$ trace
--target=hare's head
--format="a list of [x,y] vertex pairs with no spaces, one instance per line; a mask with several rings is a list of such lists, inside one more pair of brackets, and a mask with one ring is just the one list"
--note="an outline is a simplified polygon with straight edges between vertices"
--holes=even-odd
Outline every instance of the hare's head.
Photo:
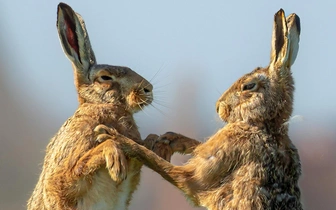
[[296,58],[299,46],[300,24],[299,17],[293,13],[286,18],[283,10],[281,9],[274,15],[274,21],[272,41],[271,58],[269,66],[265,68],[257,68],[250,73],[246,74],[233,84],[218,100],[216,106],[218,114],[224,121],[229,122],[244,121],[254,123],[263,123],[269,121],[274,121],[281,124],[288,120],[292,112],[294,84],[290,69]]
[[79,104],[85,103],[108,104],[119,106],[124,105],[126,109],[131,112],[135,112],[141,109],[142,107],[151,103],[153,99],[152,86],[149,82],[129,68],[120,66],[102,65],[97,64],[93,50],[92,50],[88,34],[83,20],[81,16],[73,11],[71,7],[63,3],[58,4],[57,21],[57,27],[60,40],[64,52],[71,62],[74,70],[75,80],[75,84],[78,92]]

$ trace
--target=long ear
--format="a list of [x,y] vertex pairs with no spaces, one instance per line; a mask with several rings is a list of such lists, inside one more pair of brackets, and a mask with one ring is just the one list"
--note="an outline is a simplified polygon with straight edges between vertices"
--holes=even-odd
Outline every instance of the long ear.
[[299,48],[300,32],[301,32],[300,19],[295,13],[291,13],[286,19],[288,31],[288,38],[290,42],[290,46],[287,64],[288,69],[293,63],[294,63],[298,53]]
[[88,76],[90,68],[96,63],[95,56],[91,46],[88,34],[86,29],[85,24],[82,18],[79,14],[75,13],[71,7],[64,3],[59,3],[58,7],[57,16],[57,27],[60,40],[63,50],[66,55],[72,63],[75,70],[75,75],[76,77],[75,82],[78,84],[84,83],[88,83]]
[[275,14],[274,19],[274,21],[272,39],[271,60],[270,64],[271,68],[269,69],[277,69],[283,67],[287,61],[289,49],[288,34],[287,26],[285,16],[283,9],[281,9]]

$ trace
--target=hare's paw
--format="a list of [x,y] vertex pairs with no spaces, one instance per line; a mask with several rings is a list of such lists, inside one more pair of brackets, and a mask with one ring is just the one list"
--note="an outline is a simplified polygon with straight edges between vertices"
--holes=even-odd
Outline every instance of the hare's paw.
[[105,148],[105,149],[104,153],[106,161],[106,167],[112,179],[119,183],[127,178],[128,166],[128,162],[122,150],[117,147],[117,145],[113,146],[115,147],[111,147]]
[[184,136],[180,134],[172,132],[167,132],[164,134],[159,136],[158,141],[168,144],[172,143],[179,139],[183,138]]
[[93,148],[93,149],[89,151],[80,158],[77,162],[73,169],[73,171],[74,175],[78,177],[83,176],[90,175],[88,174],[92,173],[98,169],[103,165],[106,163],[104,156],[102,155],[103,153],[103,147],[100,146],[100,147]]
[[[117,143],[111,140],[106,139],[106,140],[90,150],[79,159],[73,169],[74,175],[78,177],[88,175],[92,173],[101,168],[106,168],[108,171],[112,179],[118,183],[122,181],[126,178],[128,170],[128,163],[126,158],[122,150],[118,148]],[[100,134],[103,135],[108,135],[106,134]]]
[[100,143],[106,141],[108,139],[114,140],[119,134],[114,128],[111,128],[105,125],[101,124],[97,126],[96,126],[94,130],[95,136],[96,136],[95,138],[96,142]]
[[173,152],[169,144],[169,142],[158,141],[159,137],[159,136],[155,134],[151,134],[147,136],[147,137],[144,141],[144,146],[152,151],[162,158],[168,161],[170,161]]
[[143,140],[143,146],[144,146],[148,149],[152,150],[152,149],[154,146],[159,137],[158,135],[154,134],[150,134],[146,137],[147,138]]
[[180,134],[172,132],[168,132],[158,137],[157,143],[158,142],[160,142],[163,144],[169,145],[173,153],[176,152],[178,152],[184,154],[188,154],[192,152],[196,146],[200,144],[200,142],[196,140],[192,139]]
[[116,181],[118,183],[126,179],[127,175],[128,167],[128,162],[122,150],[118,148],[118,147],[117,143],[112,141],[118,140],[118,137],[122,136],[115,129],[102,124],[101,124],[97,126],[94,130],[96,137],[96,141],[100,143],[102,142],[109,141],[111,145],[107,147],[105,147],[103,153],[105,157],[106,163],[106,167],[112,179]]
[[104,134],[115,135],[119,135],[119,133],[115,128],[111,127],[109,127],[103,124],[100,124],[96,126],[94,130],[95,133],[98,134]]

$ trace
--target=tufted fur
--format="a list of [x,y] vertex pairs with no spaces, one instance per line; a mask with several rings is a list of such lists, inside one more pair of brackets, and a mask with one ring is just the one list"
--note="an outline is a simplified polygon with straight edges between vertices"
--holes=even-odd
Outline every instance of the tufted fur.
[[[286,18],[282,9],[275,14],[272,42],[271,59],[269,66],[265,68],[257,68],[236,81],[219,99],[216,105],[218,115],[228,124],[215,134],[206,142],[195,147],[192,158],[183,166],[175,166],[160,158],[152,152],[123,136],[116,131],[100,125],[100,129],[105,128],[112,135],[111,140],[116,140],[120,146],[128,156],[136,158],[158,173],[165,179],[183,191],[187,197],[193,204],[213,210],[227,209],[281,209],[286,210],[293,209],[298,210],[302,209],[298,180],[301,173],[301,167],[298,152],[288,136],[288,120],[292,113],[294,84],[290,68],[297,56],[300,30],[300,20],[296,14],[291,14]],[[162,141],[168,142],[185,141],[195,145],[194,141],[180,134],[170,132],[160,137]]]
[[[152,102],[153,98],[152,91],[152,85],[138,74],[126,67],[106,65],[97,65],[96,61],[83,20],[80,15],[75,13],[67,4],[59,3],[57,14],[57,27],[60,39],[64,52],[71,62],[74,69],[75,83],[78,92],[79,106],[74,115],[65,122],[58,132],[51,140],[47,147],[42,171],[37,184],[28,202],[28,210],[58,210],[111,209],[120,210],[127,209],[132,195],[139,182],[142,163],[135,159],[130,159],[126,157],[115,142],[109,141],[100,143],[96,141],[94,129],[97,125],[102,124],[115,129],[122,134],[132,139],[139,144],[149,143],[148,148],[156,137],[152,135],[142,141],[133,117],[133,114]],[[170,157],[170,154],[161,156]]]

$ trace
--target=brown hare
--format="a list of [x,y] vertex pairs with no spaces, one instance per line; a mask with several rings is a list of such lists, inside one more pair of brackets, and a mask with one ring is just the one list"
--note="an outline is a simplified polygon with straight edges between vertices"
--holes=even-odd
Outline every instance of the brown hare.
[[[94,53],[91,47],[88,34],[82,17],[74,12],[70,6],[60,2],[57,13],[57,27],[61,44],[64,52],[71,62],[74,70],[75,82],[78,93],[79,106],[73,116],[68,119],[52,139],[47,147],[43,168],[37,184],[28,202],[28,210],[61,210],[74,209],[78,210],[91,209],[111,209],[120,210],[127,209],[132,195],[139,182],[140,176],[140,170],[143,164],[137,160],[127,158],[114,141],[97,142],[95,136],[94,129],[97,125],[102,124],[111,127],[140,144],[144,144],[141,138],[132,115],[153,101],[152,85],[138,74],[126,67],[97,64]],[[156,136],[151,135],[146,138],[149,147],[154,141]],[[164,151],[161,156],[170,158],[170,154],[166,155]]]
[[[183,166],[175,166],[159,157],[154,153],[112,129],[102,125],[97,126],[96,130],[102,133],[96,137],[103,142],[114,140],[126,154],[139,160],[158,173],[165,179],[182,191],[193,204],[213,210],[228,209],[239,209],[243,210],[250,209],[302,209],[298,180],[301,173],[301,167],[298,152],[288,136],[288,121],[292,113],[294,84],[290,69],[296,58],[299,46],[300,24],[299,16],[292,14],[286,18],[282,9],[275,14],[272,40],[271,59],[269,66],[265,68],[258,68],[240,78],[220,97],[216,105],[217,112],[222,120],[228,123],[206,142],[195,147],[192,158]],[[194,140],[181,135],[169,132],[162,136],[160,140],[174,143],[179,140],[189,142],[195,146]]]

